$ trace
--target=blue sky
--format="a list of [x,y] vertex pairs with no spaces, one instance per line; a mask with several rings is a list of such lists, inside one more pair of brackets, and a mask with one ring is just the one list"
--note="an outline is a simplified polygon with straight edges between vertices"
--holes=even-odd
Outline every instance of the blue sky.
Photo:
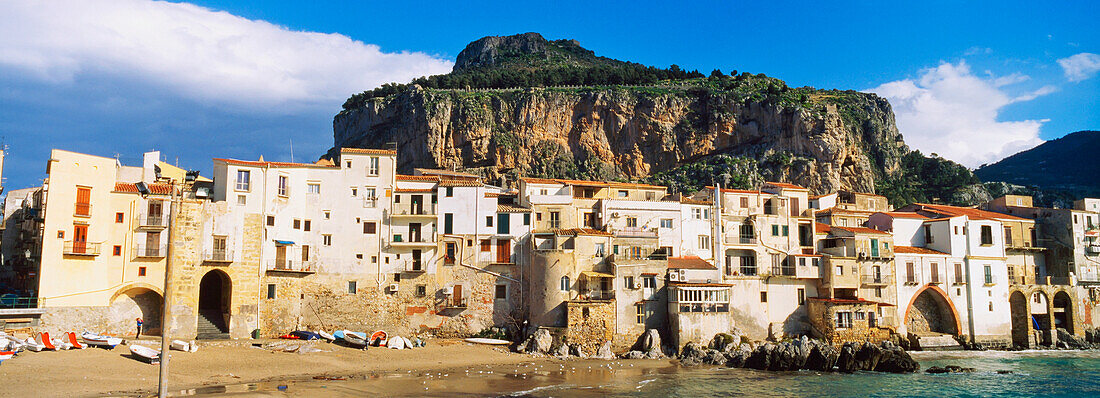
[[0,10],[11,18],[0,29],[0,134],[10,149],[4,175],[9,190],[39,184],[50,147],[118,157],[125,163],[137,163],[143,150],[157,149],[184,167],[209,171],[212,156],[290,160],[292,141],[295,161],[314,160],[332,144],[331,119],[347,96],[384,82],[443,72],[466,43],[484,36],[536,31],[551,39],[571,38],[600,55],[658,66],[674,64],[707,72],[714,68],[762,73],[786,80],[789,85],[873,91],[891,100],[907,143],[926,152],[935,152],[973,167],[1080,129],[1100,129],[1100,76],[1100,29],[1094,28],[1100,8],[1083,1],[1040,5],[1033,2],[923,2],[916,6],[868,2],[701,2],[680,4],[649,2],[562,2],[527,4],[508,2],[290,2],[198,1],[180,4],[122,0],[91,7],[81,2],[58,0],[36,5],[5,3]]

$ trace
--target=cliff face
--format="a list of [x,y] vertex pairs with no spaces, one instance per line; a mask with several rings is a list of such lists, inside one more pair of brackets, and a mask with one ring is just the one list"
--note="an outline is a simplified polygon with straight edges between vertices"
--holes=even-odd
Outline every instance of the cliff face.
[[334,119],[335,147],[379,148],[397,142],[399,170],[407,172],[415,167],[471,169],[493,179],[513,180],[519,176],[546,176],[637,179],[712,155],[725,154],[759,160],[762,178],[787,181],[809,187],[815,194],[843,189],[874,193],[877,180],[899,173],[899,159],[908,151],[897,129],[888,102],[872,94],[804,89],[792,100],[747,95],[741,91],[700,85],[680,86],[573,88],[535,88],[504,90],[450,90],[426,89],[416,86],[398,94],[367,100],[363,106],[343,111]]

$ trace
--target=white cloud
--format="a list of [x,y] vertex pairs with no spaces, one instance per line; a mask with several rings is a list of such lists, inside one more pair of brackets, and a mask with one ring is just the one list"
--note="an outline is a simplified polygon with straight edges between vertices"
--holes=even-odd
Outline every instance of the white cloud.
[[1075,82],[1085,80],[1090,78],[1100,70],[1100,55],[1092,53],[1080,53],[1069,57],[1056,60],[1063,69],[1067,80]]
[[1028,80],[1026,76],[1013,74],[1003,78],[974,76],[964,61],[957,64],[943,63],[937,67],[921,71],[919,78],[890,82],[868,90],[889,100],[894,110],[898,126],[907,144],[927,154],[934,153],[970,167],[993,162],[1015,153],[1035,146],[1043,142],[1039,137],[1040,128],[1044,120],[998,121],[998,114],[1003,107],[1015,102],[1026,101],[1054,91],[1053,87],[1047,86],[1026,94],[1013,96],[1005,92],[1005,86]]
[[193,5],[139,0],[87,1],[51,0],[47,1],[7,1],[0,3],[0,15],[4,15],[4,23],[0,24],[0,69],[10,76],[13,71],[27,78],[53,85],[80,84],[82,79],[106,77],[110,79],[138,80],[197,101],[239,105],[248,107],[320,105],[336,106],[352,93],[393,81],[405,82],[415,77],[449,72],[452,62],[417,52],[385,53],[376,45],[364,43],[339,34],[295,31],[263,21],[253,20]]

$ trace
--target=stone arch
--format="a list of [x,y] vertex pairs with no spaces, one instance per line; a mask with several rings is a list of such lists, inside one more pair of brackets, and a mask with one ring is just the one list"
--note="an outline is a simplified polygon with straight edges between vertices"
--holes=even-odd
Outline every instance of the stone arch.
[[1031,334],[1031,325],[1029,303],[1027,297],[1029,297],[1019,290],[1012,292],[1009,299],[1013,346],[1029,348],[1033,345],[1030,338]]
[[232,281],[228,274],[221,270],[215,269],[204,274],[200,281],[199,287],[197,327],[199,338],[210,338],[227,337],[223,335],[228,333],[231,313]]
[[1054,296],[1052,303],[1054,327],[1064,329],[1070,334],[1074,334],[1072,298],[1065,290],[1059,290]]
[[142,334],[159,335],[161,331],[163,300],[162,292],[154,286],[144,283],[133,283],[118,289],[112,296],[110,302],[111,319],[114,319],[121,323],[120,330],[136,332],[136,319],[141,318],[143,322]]
[[927,333],[938,333],[954,335],[959,335],[961,331],[961,322],[956,308],[943,290],[936,286],[930,284],[920,289],[912,298],[905,311],[905,322],[907,331],[914,334]]
[[1053,344],[1053,320],[1051,317],[1053,310],[1050,306],[1051,302],[1049,296],[1040,287],[1032,291],[1028,296],[1029,318],[1036,337],[1036,343],[1046,346]]

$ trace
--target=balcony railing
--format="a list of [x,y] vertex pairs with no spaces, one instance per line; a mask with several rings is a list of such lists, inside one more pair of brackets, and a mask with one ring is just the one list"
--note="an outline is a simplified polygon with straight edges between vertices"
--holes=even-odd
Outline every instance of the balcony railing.
[[[406,263],[404,271],[408,273],[421,273],[426,272],[426,268],[423,261],[411,261]],[[453,265],[453,259],[449,264],[447,265]]]
[[74,207],[74,216],[81,217],[90,217],[91,205],[87,203],[76,203]]
[[463,309],[467,308],[467,300],[465,297],[459,298],[455,298],[447,296],[442,303],[442,307],[448,309]]
[[582,294],[579,298],[583,300],[613,300],[615,297],[615,292],[612,290],[589,290],[586,294]]
[[267,264],[266,271],[277,271],[300,272],[314,272],[312,263],[289,260],[270,260]]
[[427,233],[419,236],[394,235],[391,244],[430,244],[435,243],[435,239],[432,233]]
[[234,261],[234,254],[231,250],[225,249],[227,250],[218,250],[208,251],[203,253],[203,258],[204,262],[221,262],[225,263]]
[[736,235],[732,236],[725,236],[725,243],[729,245],[753,245],[757,244],[757,239],[755,235]]
[[651,238],[656,238],[658,235],[658,228],[625,227],[624,227],[622,228],[618,228],[613,231],[614,235],[618,237],[628,237]]
[[138,226],[142,228],[163,228],[167,227],[167,218],[162,214],[140,214],[138,217]]
[[885,285],[893,283],[893,279],[892,275],[881,274],[879,275],[863,275],[861,280],[863,284],[870,285]]
[[101,243],[65,241],[64,243],[63,254],[68,255],[98,256],[100,253],[100,249]]
[[1090,246],[1086,246],[1086,253],[1091,254],[1100,254],[1100,245],[1088,245]]
[[742,265],[739,268],[741,275],[748,276],[758,276],[758,268],[754,265],[750,266]]
[[419,206],[415,206],[411,205],[395,205],[392,216],[432,216],[436,215],[436,206],[433,204],[428,204]]
[[781,266],[773,266],[771,269],[771,276],[795,276],[795,266],[790,266],[785,265]]
[[38,297],[22,297],[11,295],[6,295],[0,298],[0,308],[7,309],[38,308]]
[[152,258],[165,257],[167,253],[167,245],[151,246],[141,245],[137,245],[134,249],[134,257],[139,258]]

